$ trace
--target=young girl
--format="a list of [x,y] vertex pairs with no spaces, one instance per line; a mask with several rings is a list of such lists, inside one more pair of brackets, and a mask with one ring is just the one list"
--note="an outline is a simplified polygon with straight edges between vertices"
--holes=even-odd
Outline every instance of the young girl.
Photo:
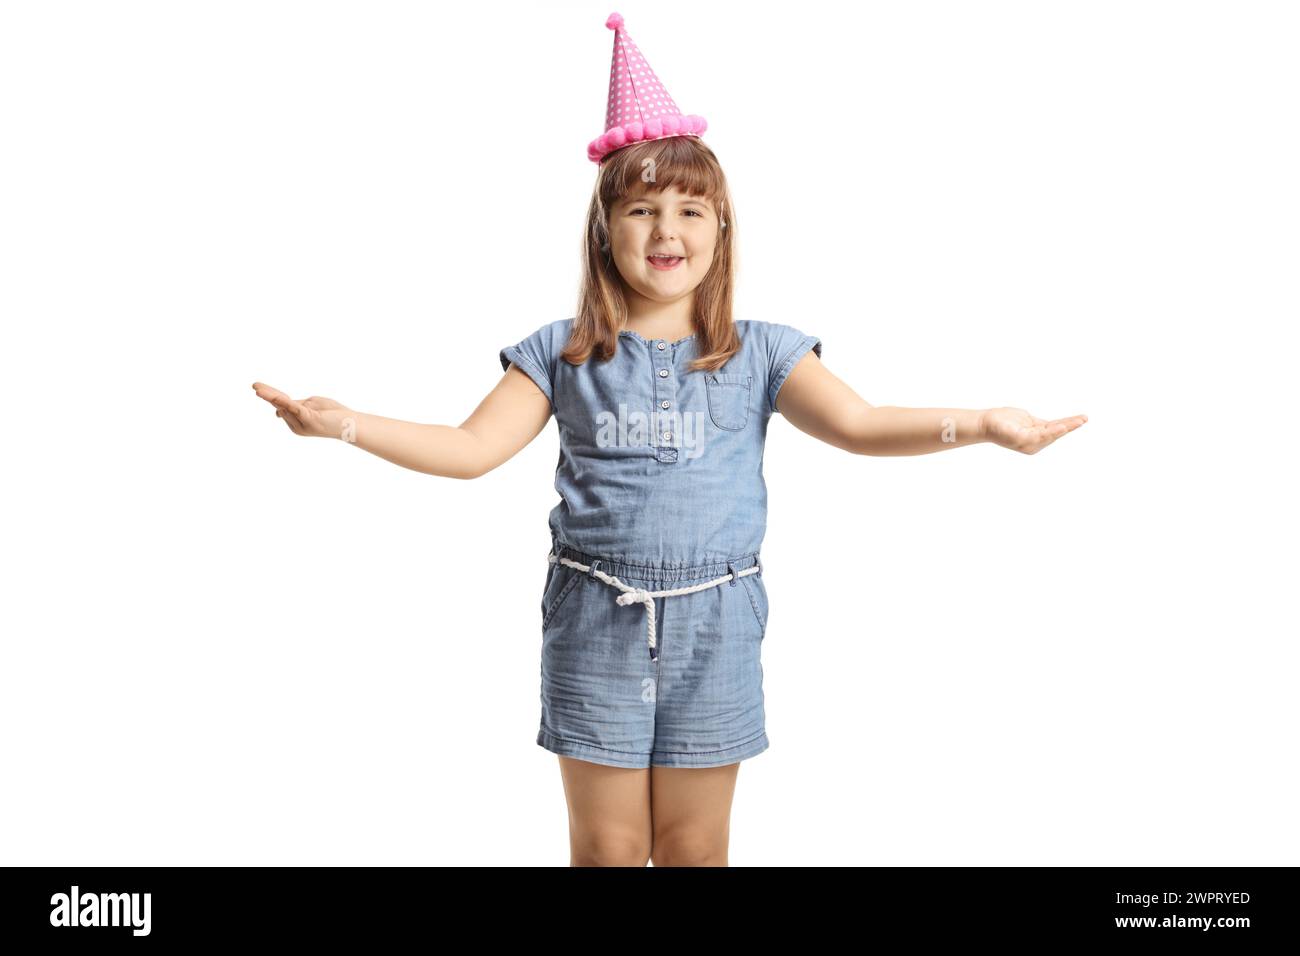
[[762,462],[768,421],[778,411],[803,432],[857,455],[913,455],[988,441],[1031,455],[1087,420],[1083,415],[1048,422],[1013,407],[984,410],[872,407],[821,363],[821,340],[788,324],[732,319],[736,221],[725,176],[714,153],[698,138],[706,122],[680,114],[613,14],[606,24],[616,32],[606,132],[587,148],[599,168],[587,217],[583,285],[576,316],[547,323],[499,354],[505,375],[460,427],[409,423],[358,412],[321,397],[298,401],[260,382],[253,386],[295,434],[342,439],[402,466],[440,477],[474,478],[503,464],[537,436],[554,414],[561,439],[555,485],[561,499],[549,515],[552,542],[542,599],[541,723],[536,743],[558,755],[569,809],[571,865],[726,865],[730,809],[739,763],[767,749],[760,650],[769,616],[759,554],[767,518]]

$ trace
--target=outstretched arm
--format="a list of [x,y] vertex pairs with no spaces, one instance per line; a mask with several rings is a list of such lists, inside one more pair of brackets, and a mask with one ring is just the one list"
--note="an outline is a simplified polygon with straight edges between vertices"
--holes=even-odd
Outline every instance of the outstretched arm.
[[319,397],[297,400],[261,382],[252,383],[256,394],[276,407],[276,413],[295,434],[340,439],[405,468],[436,476],[466,479],[478,477],[506,462],[538,435],[552,414],[549,400],[529,377],[512,365],[495,387],[480,403],[468,419],[459,426],[413,423],[355,411],[330,399]]
[[827,443],[856,454],[880,456],[896,456],[924,454],[986,441],[1031,455],[1088,420],[1085,414],[1046,422],[1019,408],[967,409],[872,406],[824,366],[820,358],[810,351],[795,365],[777,395],[777,410],[799,429]]

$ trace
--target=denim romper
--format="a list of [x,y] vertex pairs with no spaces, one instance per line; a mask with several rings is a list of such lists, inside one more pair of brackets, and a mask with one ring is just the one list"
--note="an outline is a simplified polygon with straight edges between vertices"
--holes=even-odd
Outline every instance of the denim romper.
[[622,330],[613,359],[572,365],[560,358],[574,319],[547,323],[517,344],[499,351],[503,371],[513,362],[549,398],[559,431],[560,449],[554,485],[561,498],[550,514],[551,547],[542,599],[541,722],[536,743],[551,752],[616,767],[713,767],[735,762],[767,750],[760,650],[769,611],[759,554],[766,527],[766,487],[762,472],[765,436],[778,392],[795,363],[811,349],[821,355],[821,340],[788,325],[751,320],[735,322],[743,346],[718,372],[687,371],[696,354],[693,335],[670,343]]

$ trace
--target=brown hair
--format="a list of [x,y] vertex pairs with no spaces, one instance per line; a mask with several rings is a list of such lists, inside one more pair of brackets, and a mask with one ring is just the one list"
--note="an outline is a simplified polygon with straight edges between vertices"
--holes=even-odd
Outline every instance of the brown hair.
[[711,268],[694,291],[693,325],[698,356],[688,368],[715,371],[740,349],[740,340],[733,321],[736,221],[725,176],[713,151],[695,136],[675,136],[635,144],[616,150],[600,165],[589,208],[582,242],[583,274],[576,318],[561,359],[580,365],[593,355],[603,362],[613,357],[627,312],[623,281],[612,260],[602,249],[610,242],[609,215],[618,202],[641,189],[643,168],[649,166],[655,176],[648,189],[658,192],[674,186],[685,194],[711,202],[725,228],[720,228]]

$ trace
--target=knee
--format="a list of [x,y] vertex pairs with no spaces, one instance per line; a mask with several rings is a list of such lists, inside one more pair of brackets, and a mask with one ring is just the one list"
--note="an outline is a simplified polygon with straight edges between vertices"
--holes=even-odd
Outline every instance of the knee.
[[648,839],[623,832],[606,830],[584,834],[571,842],[571,866],[590,866],[597,867],[622,866],[645,867],[649,861],[651,848]]
[[666,834],[653,836],[652,860],[655,867],[677,867],[728,866],[726,841],[720,842],[715,835],[687,830],[678,830]]

